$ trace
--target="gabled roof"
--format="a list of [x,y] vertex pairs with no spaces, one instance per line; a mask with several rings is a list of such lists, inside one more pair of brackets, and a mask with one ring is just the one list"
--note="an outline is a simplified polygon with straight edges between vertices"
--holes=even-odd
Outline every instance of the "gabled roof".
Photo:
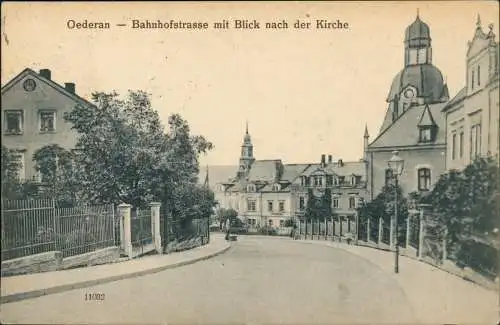
[[[419,138],[418,125],[426,106],[424,105],[420,105],[418,106],[412,106],[406,111],[395,121],[388,127],[378,135],[376,139],[369,144],[368,149],[374,148],[393,147],[416,146],[420,145],[427,146],[430,144],[419,144]],[[445,144],[445,124],[444,115],[440,113],[446,103],[429,104],[429,110],[438,128],[435,141],[433,144]]]
[[310,176],[314,174],[317,170],[323,171],[330,175],[345,176],[355,175],[364,177],[366,173],[365,166],[364,162],[360,161],[354,161],[343,162],[341,167],[337,162],[328,164],[322,169],[320,164],[311,164],[300,176]]
[[280,176],[282,165],[282,161],[278,159],[276,160],[256,160],[252,165],[247,179],[249,183],[250,182],[262,181],[269,182],[275,182],[276,178]]
[[306,170],[310,165],[311,164],[285,164],[284,167],[283,173],[281,177],[281,181],[289,182],[293,182],[297,177],[299,177],[302,172]]
[[436,126],[436,124],[433,117],[428,105],[425,105],[424,111],[423,112],[421,116],[419,121],[418,126]]
[[42,76],[31,69],[27,68],[20,73],[4,85],[1,89],[1,93],[2,95],[21,80],[29,75],[33,78],[50,86],[55,90],[79,103],[86,105],[95,105],[87,100],[75,94],[68,91],[64,87],[53,81]]
[[[230,179],[236,175],[237,166],[225,165],[212,165],[208,166],[208,170],[209,182],[210,187],[213,188],[218,184],[223,183],[230,182]],[[206,174],[206,168],[200,168],[198,179],[200,183],[204,182]]]
[[466,97],[467,91],[467,87],[463,87],[447,104],[443,107],[442,112],[444,112],[455,106],[457,104],[463,101]]

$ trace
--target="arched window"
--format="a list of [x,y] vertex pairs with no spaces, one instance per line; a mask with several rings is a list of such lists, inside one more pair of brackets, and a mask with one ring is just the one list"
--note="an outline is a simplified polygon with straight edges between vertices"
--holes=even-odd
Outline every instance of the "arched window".
[[430,190],[431,184],[431,172],[429,168],[421,168],[419,169],[418,170],[418,190],[421,191],[426,191]]

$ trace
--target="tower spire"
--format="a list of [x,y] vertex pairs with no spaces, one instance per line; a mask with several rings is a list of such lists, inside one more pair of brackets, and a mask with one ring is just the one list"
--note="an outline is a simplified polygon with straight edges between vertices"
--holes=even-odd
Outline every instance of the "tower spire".
[[206,174],[204,184],[205,187],[209,187],[209,172],[208,163],[206,166]]
[[419,19],[419,8],[417,8],[417,17],[415,18]]
[[479,14],[477,14],[477,19],[476,24],[477,28],[481,28],[481,19]]
[[250,133],[248,131],[248,120],[246,120],[246,134]]
[[367,125],[365,122],[365,128],[364,137],[367,138],[369,137],[368,128],[367,129]]

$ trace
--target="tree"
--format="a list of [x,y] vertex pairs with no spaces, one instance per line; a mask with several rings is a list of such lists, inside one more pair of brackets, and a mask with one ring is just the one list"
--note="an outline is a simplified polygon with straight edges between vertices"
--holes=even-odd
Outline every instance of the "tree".
[[59,204],[69,205],[73,205],[81,192],[79,176],[81,175],[75,167],[75,155],[70,151],[56,144],[52,145],[47,145],[37,150],[33,156],[33,160],[36,164],[36,170],[41,174],[41,182],[44,189],[43,194],[51,198],[55,198]]
[[85,196],[88,200],[103,203],[127,203],[139,208],[154,200],[160,200],[167,209],[174,209],[174,198],[179,197],[188,198],[186,191],[194,190],[198,173],[198,155],[212,149],[213,145],[201,136],[190,136],[188,123],[176,114],[169,117],[169,132],[165,133],[157,112],[151,106],[150,95],[142,91],[130,91],[124,99],[120,99],[117,93],[95,93],[91,96],[96,105],[80,105],[63,116],[79,134],[77,146],[79,153],[77,160],[82,174],[80,180]]
[[14,151],[2,145],[1,169],[2,193],[2,197],[8,198],[12,198],[16,197],[19,193],[21,184],[19,180],[19,170],[21,167],[21,163],[16,157]]
[[308,197],[305,214],[306,219],[311,220],[317,220],[322,221],[332,216],[333,215],[332,204],[332,196],[330,188],[326,188],[319,198],[315,196],[312,189],[308,189]]
[[452,170],[442,175],[434,187],[429,199],[434,213],[442,224],[447,226],[448,234],[447,239],[452,255],[459,259],[469,259],[466,252],[470,250],[471,239],[477,235],[482,237],[486,233],[491,233],[498,225],[498,217],[495,210],[497,202],[495,198],[498,192],[499,167],[495,160],[491,157],[476,159],[462,171]]

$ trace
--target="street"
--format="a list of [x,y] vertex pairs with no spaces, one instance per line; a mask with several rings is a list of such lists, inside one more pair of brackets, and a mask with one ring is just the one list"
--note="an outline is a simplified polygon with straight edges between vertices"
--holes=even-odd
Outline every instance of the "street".
[[[259,323],[289,324],[340,323],[413,323],[417,321],[403,292],[388,274],[366,260],[339,249],[306,244],[286,239],[240,236],[228,252],[212,259],[146,276],[111,283],[2,305],[1,310],[2,323],[186,323],[194,324]],[[90,297],[97,300],[86,301]]]

